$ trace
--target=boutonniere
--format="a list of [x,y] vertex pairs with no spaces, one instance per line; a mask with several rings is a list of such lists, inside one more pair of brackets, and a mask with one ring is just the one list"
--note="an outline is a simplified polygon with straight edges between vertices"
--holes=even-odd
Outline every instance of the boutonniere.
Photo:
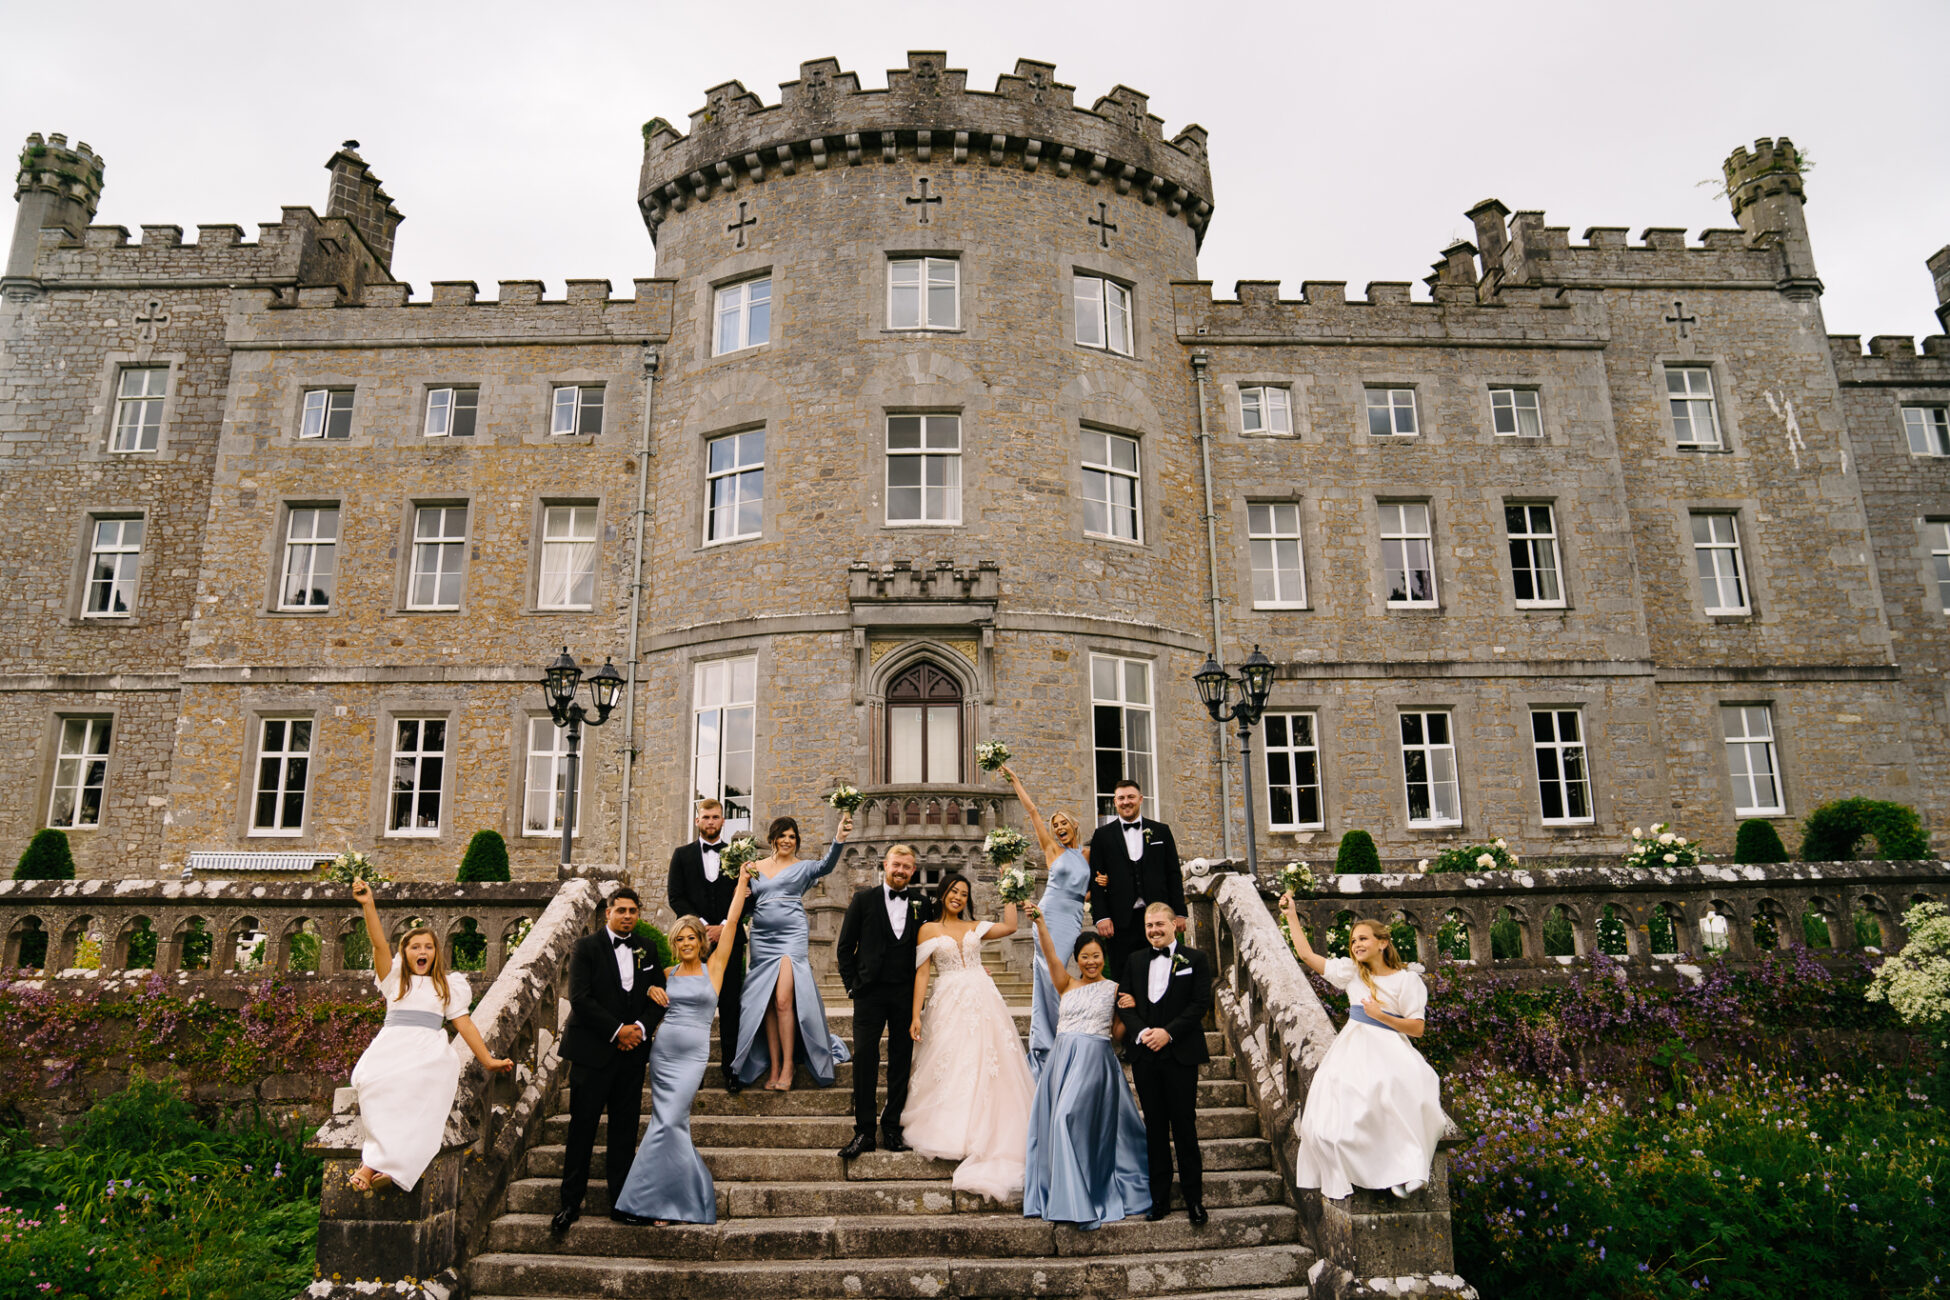
[[632,948],[634,966],[640,969],[643,964],[644,955],[642,948]]
[[1182,952],[1174,953],[1171,968],[1174,975],[1178,972],[1191,969],[1191,965]]
[[1143,826],[1141,831],[1142,841],[1146,846],[1153,842],[1154,836],[1152,827],[1147,824]]

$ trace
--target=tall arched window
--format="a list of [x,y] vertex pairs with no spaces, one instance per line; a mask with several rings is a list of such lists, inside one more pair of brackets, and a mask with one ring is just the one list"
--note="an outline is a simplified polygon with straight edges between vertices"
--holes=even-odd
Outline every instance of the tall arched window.
[[962,781],[962,693],[957,679],[928,661],[920,661],[891,681],[886,696],[888,783],[893,784],[953,784]]

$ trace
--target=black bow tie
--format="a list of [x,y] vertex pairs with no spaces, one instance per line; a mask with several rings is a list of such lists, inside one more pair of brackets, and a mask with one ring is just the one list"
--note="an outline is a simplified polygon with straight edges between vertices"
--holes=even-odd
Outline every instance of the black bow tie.
[[708,842],[700,841],[700,849],[706,851],[721,852],[724,846],[722,841],[714,842]]
[[1163,950],[1154,950],[1152,961],[1169,959],[1172,955],[1169,949]]
[[630,936],[617,936],[612,934],[612,942],[614,948],[622,948],[629,945]]
[[1124,830],[1141,829],[1142,823],[1141,819],[1136,821],[1124,821],[1120,819],[1120,825]]
[[888,887],[887,894],[890,901],[903,901],[908,897],[905,889],[896,890]]

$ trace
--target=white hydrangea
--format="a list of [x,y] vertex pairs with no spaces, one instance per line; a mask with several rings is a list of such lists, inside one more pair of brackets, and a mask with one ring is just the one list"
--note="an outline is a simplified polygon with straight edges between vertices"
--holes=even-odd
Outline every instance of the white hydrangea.
[[1429,860],[1425,858],[1417,861],[1416,868],[1417,872],[1426,872],[1429,866]]
[[1630,833],[1634,840],[1642,838],[1643,834],[1642,828],[1635,826]]
[[1910,935],[1902,951],[1884,960],[1866,994],[1868,1000],[1886,1002],[1909,1024],[1926,1028],[1950,1024],[1950,909],[1939,903],[1922,903],[1910,908],[1903,917]]
[[1674,864],[1678,861],[1676,855],[1672,853],[1667,853],[1663,855],[1663,861],[1669,864]]
[[1495,858],[1490,853],[1479,854],[1475,861],[1477,865],[1486,869],[1494,867],[1495,863]]
[[1671,832],[1659,834],[1658,841],[1661,845],[1671,845],[1674,841],[1675,837]]
[[1499,849],[1507,849],[1507,841],[1500,837],[1494,840],[1494,846]]

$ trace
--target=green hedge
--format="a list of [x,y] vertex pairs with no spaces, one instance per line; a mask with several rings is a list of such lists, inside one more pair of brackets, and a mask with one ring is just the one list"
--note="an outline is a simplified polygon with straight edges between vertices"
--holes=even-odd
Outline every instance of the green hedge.
[[1741,822],[1738,827],[1734,857],[1735,864],[1761,864],[1782,863],[1789,860],[1787,851],[1772,823],[1762,818],[1751,818]]
[[75,868],[67,833],[58,829],[48,828],[37,831],[18,861],[14,873],[14,880],[70,880],[75,878]]
[[1357,829],[1346,832],[1338,847],[1335,868],[1337,874],[1379,874],[1381,869],[1378,853],[1370,832]]
[[457,879],[462,882],[505,882],[511,879],[508,850],[504,838],[495,830],[483,829],[473,833],[458,869]]
[[646,921],[639,921],[635,930],[636,937],[650,949],[656,953],[658,962],[661,967],[667,968],[675,964],[675,958],[667,936],[657,927]]
[[1844,861],[1856,859],[1863,839],[1874,838],[1878,857],[1888,860],[1916,860],[1930,856],[1929,839],[1915,811],[1904,804],[1853,797],[1818,806],[1804,822],[1800,858],[1805,861]]

